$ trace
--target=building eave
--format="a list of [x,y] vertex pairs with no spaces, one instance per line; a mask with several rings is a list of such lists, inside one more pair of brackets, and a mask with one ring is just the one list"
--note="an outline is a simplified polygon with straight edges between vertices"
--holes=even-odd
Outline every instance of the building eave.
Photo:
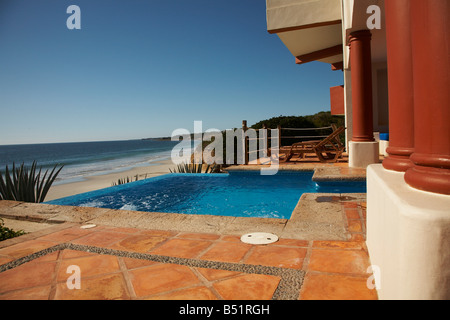
[[296,59],[296,64],[301,64],[313,61],[318,61],[332,64],[343,61],[343,46],[341,4],[340,0],[267,0],[267,24],[269,33],[277,34],[280,39]]

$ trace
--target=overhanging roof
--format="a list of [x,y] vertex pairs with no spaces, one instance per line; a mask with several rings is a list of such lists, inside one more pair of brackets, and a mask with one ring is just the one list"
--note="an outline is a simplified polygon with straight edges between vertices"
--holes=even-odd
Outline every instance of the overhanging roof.
[[342,37],[341,4],[340,0],[266,0],[267,6],[267,24],[269,33],[276,33],[281,40],[296,59],[296,63],[300,64],[312,61],[319,61],[332,64],[338,64],[343,61],[343,55],[342,48],[343,42]]

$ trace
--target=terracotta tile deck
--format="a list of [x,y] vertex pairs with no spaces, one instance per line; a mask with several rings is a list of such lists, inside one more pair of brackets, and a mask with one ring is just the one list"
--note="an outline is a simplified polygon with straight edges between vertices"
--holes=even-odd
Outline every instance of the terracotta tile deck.
[[[107,299],[222,300],[319,299],[377,299],[376,291],[368,289],[366,284],[370,275],[367,271],[370,261],[365,244],[365,203],[360,201],[341,202],[343,215],[347,218],[347,230],[350,235],[349,241],[324,241],[289,239],[281,238],[278,242],[268,245],[250,245],[241,242],[238,236],[118,227],[100,225],[90,229],[81,229],[79,223],[66,223],[16,238],[0,242],[0,299],[62,299]],[[80,289],[68,289],[68,283],[75,284],[69,266],[77,266],[80,271]]]

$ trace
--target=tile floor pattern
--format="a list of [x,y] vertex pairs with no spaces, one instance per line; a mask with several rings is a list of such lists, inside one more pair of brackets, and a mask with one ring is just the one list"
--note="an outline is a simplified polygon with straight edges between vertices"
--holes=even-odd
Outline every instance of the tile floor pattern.
[[[238,236],[192,233],[100,226],[90,229],[81,229],[79,224],[63,224],[52,228],[51,232],[38,234],[33,238],[27,237],[11,239],[11,245],[0,248],[0,299],[148,299],[169,299],[203,300],[214,299],[237,300],[269,300],[275,298],[283,298],[283,294],[279,295],[283,281],[290,286],[290,278],[284,275],[292,271],[301,285],[291,287],[295,292],[289,297],[295,299],[377,299],[376,291],[368,289],[367,282],[370,275],[367,271],[370,263],[365,243],[365,202],[343,202],[343,211],[346,215],[351,238],[347,241],[314,241],[282,239],[271,245],[250,245],[241,242]],[[67,273],[68,266],[78,266],[81,273],[81,289],[69,289],[66,282],[73,273]],[[258,270],[281,270],[278,274]],[[139,254],[157,259],[141,259]],[[93,246],[99,250],[86,251]],[[157,260],[163,256],[167,260]]]

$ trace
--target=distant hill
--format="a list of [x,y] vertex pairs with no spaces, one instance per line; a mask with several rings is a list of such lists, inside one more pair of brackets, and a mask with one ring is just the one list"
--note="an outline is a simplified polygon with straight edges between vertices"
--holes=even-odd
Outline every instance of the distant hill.
[[[295,142],[318,139],[317,136],[327,136],[332,132],[331,129],[313,129],[316,128],[322,128],[329,127],[334,124],[338,127],[345,126],[345,116],[332,116],[330,111],[322,111],[313,115],[299,116],[282,116],[270,118],[271,119],[262,120],[251,126],[251,128],[256,129],[262,128],[264,124],[269,128],[274,129],[279,125],[283,128],[312,128],[312,130],[282,130],[281,135],[283,137],[281,142],[283,146],[290,145]],[[342,135],[340,140],[344,141],[345,137]],[[297,137],[295,138],[286,138],[288,137]]]
[[327,127],[331,125],[331,124],[335,124],[337,127],[345,125],[345,120],[344,116],[333,116],[330,111],[323,111],[313,115],[301,116],[284,116],[274,117],[266,120],[262,120],[251,126],[251,128],[256,129],[261,129],[264,123],[269,128],[276,128],[279,124],[283,128],[316,128]]
[[[267,128],[276,129],[279,124],[283,128],[319,128],[328,127],[334,124],[338,127],[345,126],[345,120],[344,116],[332,116],[330,111],[322,111],[313,115],[299,116],[281,116],[259,121],[250,127],[254,129],[261,129],[265,123]],[[331,133],[330,129],[319,130],[315,129],[316,130],[300,131],[291,131],[285,130],[282,132],[282,136],[308,136],[327,135]],[[171,137],[158,137],[156,138],[145,138],[141,140],[171,140]],[[291,139],[283,139],[283,145],[292,143]],[[203,142],[204,146],[207,146],[210,142]],[[191,133],[191,139],[194,139],[194,133]]]
[[[169,136],[167,137],[163,137],[147,138],[143,138],[140,140],[144,140],[161,141],[165,141],[169,140],[169,142],[172,138]],[[194,139],[194,133],[192,133],[190,134],[191,140]],[[185,135],[182,137],[187,136],[189,135]]]

